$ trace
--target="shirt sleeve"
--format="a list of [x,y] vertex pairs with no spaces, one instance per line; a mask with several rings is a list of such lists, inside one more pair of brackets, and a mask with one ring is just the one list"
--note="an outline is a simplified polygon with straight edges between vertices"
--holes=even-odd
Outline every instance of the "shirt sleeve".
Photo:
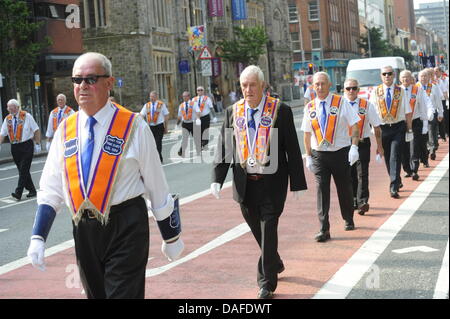
[[53,112],[50,112],[50,114],[48,120],[47,128],[46,133],[46,137],[51,138],[52,138],[54,134],[53,129]]
[[3,121],[1,129],[0,134],[5,137],[8,136],[7,123],[6,116],[4,121]]
[[147,104],[144,104],[142,110],[141,108],[140,114],[145,118],[147,114],[146,105]]
[[402,103],[405,111],[405,115],[411,113],[412,111],[409,101],[407,97],[406,92],[403,88],[402,90]]
[[39,131],[39,127],[34,119],[31,115],[32,114],[27,113],[27,117],[30,125],[30,128],[33,133],[37,131],[38,129]]
[[344,102],[341,107],[342,107],[342,114],[343,116],[346,120],[349,126],[352,126],[360,121],[361,119],[358,114],[357,111],[353,108],[351,106],[347,101],[344,101]]
[[369,122],[373,127],[377,127],[381,125],[382,124],[374,105],[373,104],[369,102],[368,105],[368,118]]
[[162,108],[162,112],[163,116],[165,116],[169,115],[169,111],[166,105],[167,104],[163,104]]
[[304,113],[302,122],[301,129],[303,132],[312,132],[311,123],[311,122],[309,118],[309,113],[307,107],[304,108]]

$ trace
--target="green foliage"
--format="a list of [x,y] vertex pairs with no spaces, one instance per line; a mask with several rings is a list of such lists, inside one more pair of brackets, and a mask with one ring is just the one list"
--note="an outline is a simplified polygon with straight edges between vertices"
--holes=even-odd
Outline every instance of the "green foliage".
[[[383,39],[382,29],[375,27],[369,29],[370,34],[370,38],[371,50],[372,57],[376,57],[391,56],[391,50],[388,41]],[[362,35],[359,42],[358,41],[358,46],[364,50],[368,54],[369,49],[367,31],[366,34]]]
[[234,27],[234,31],[235,39],[231,40],[222,40],[218,43],[221,50],[219,56],[225,60],[236,63],[240,62],[247,65],[250,64],[257,64],[259,57],[265,53],[265,47],[269,39],[265,32],[264,28],[260,26],[252,28],[246,28]]

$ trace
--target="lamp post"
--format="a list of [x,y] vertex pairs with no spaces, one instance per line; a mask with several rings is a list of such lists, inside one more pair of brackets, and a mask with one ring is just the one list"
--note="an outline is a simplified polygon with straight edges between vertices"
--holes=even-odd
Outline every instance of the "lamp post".
[[371,44],[370,30],[369,21],[367,17],[367,2],[368,1],[364,0],[364,6],[365,22],[367,26],[366,25],[367,32],[368,50],[369,58],[371,58],[372,57]]

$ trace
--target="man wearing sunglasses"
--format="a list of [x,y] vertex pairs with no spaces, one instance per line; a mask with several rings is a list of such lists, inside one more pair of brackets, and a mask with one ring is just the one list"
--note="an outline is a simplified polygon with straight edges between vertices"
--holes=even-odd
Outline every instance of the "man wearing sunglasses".
[[381,120],[382,142],[382,146],[384,150],[385,162],[390,179],[390,185],[389,189],[391,198],[399,198],[399,190],[402,186],[400,174],[401,167],[403,143],[409,142],[413,139],[412,122],[412,114],[408,99],[406,98],[404,89],[394,83],[395,75],[392,66],[386,66],[381,68],[381,76],[382,82],[372,94],[370,100],[376,107],[378,115]]
[[184,248],[180,235],[178,201],[172,199],[158,155],[152,133],[143,118],[121,106],[110,102],[109,96],[114,84],[111,63],[103,54],[87,52],[76,59],[73,69],[74,96],[79,105],[79,111],[67,118],[57,129],[40,181],[41,188],[37,199],[38,205],[29,248],[27,253],[34,267],[45,271],[44,256],[44,246],[55,216],[65,202],[71,214],[76,257],[82,283],[88,298],[145,298],[145,273],[149,249],[149,230],[147,204],[141,195],[147,195],[151,202],[153,215],[158,222],[163,240],[162,250],[169,260],[177,258]]
[[200,125],[201,129],[201,145],[202,149],[208,145],[209,141],[209,130],[211,119],[211,113],[213,116],[212,122],[215,123],[217,122],[217,118],[214,109],[213,103],[210,97],[207,96],[203,86],[199,86],[197,89],[197,95],[191,100],[193,101],[197,118],[195,122],[196,125]]
[[364,215],[369,209],[369,172],[370,152],[371,142],[370,138],[371,134],[371,127],[374,128],[377,146],[376,153],[382,157],[384,153],[381,141],[381,135],[380,120],[376,112],[374,105],[365,99],[357,97],[360,90],[356,79],[347,79],[344,84],[344,95],[350,105],[358,114],[361,119],[358,124],[360,134],[358,147],[359,159],[351,168],[353,190],[354,206],[360,215]]

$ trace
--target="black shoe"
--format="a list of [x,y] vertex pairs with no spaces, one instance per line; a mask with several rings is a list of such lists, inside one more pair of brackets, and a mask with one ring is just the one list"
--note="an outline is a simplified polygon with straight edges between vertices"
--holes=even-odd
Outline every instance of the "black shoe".
[[178,156],[182,157],[182,151],[180,150],[177,152]]
[[430,156],[431,160],[435,160],[436,158],[436,154],[435,153],[431,153]]
[[370,207],[368,203],[363,204],[360,208],[359,206],[358,214],[360,215],[364,215],[368,210],[369,212],[369,207]]
[[355,227],[354,223],[349,223],[347,224],[346,222],[345,229],[344,227],[345,231],[350,231],[355,229]]
[[404,188],[402,187],[404,186],[401,182],[398,187],[398,189]]
[[428,162],[427,162],[423,164],[425,165],[424,166],[425,168],[429,168],[430,167]]
[[406,178],[408,178],[412,176],[412,173],[407,173],[403,176]]
[[315,240],[318,242],[325,242],[330,239],[330,232],[328,231],[321,231],[315,235]]
[[393,199],[394,198],[398,199],[400,197],[398,193],[399,192],[391,192],[390,195]]
[[21,199],[21,195],[19,195],[15,193],[11,193],[11,196],[17,200],[20,201]]
[[275,294],[271,291],[265,288],[261,288],[258,293],[257,298],[260,299],[272,299],[274,295]]
[[37,192],[35,190],[34,192],[30,192],[25,196],[28,198],[32,198],[37,196]]
[[418,181],[419,179],[419,175],[416,173],[414,173],[412,177],[412,178],[414,181]]
[[281,265],[277,272],[278,274],[282,273],[285,269],[285,268],[284,264],[281,264]]

